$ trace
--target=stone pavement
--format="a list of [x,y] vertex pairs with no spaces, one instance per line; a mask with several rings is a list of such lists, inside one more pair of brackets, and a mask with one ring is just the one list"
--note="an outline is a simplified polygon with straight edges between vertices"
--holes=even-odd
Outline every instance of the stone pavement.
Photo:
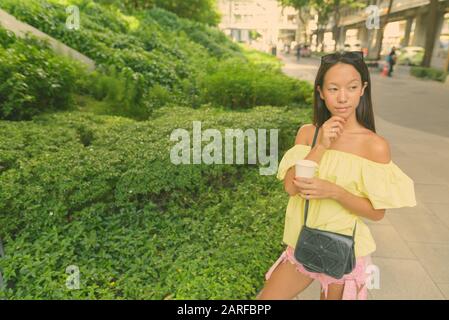
[[[386,78],[371,72],[376,128],[377,133],[389,141],[393,160],[404,172],[414,180],[417,206],[412,208],[388,209],[385,218],[378,222],[366,221],[370,228],[377,244],[377,250],[372,255],[373,264],[380,268],[380,284],[378,289],[374,288],[369,291],[369,299],[449,299],[449,87],[441,83],[416,79],[408,75],[406,68],[399,67],[394,78]],[[312,58],[301,59],[298,65],[293,57],[283,57],[285,65],[283,70],[286,74],[313,82],[318,68],[319,60]],[[295,299],[319,299],[320,285],[315,282]]]

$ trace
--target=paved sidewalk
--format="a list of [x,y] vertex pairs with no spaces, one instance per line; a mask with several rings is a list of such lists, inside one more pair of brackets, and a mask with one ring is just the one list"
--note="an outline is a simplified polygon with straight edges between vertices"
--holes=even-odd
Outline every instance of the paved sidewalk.
[[[380,268],[380,289],[370,289],[369,294],[370,299],[449,299],[449,125],[449,88],[441,83],[419,80],[410,76],[402,69],[391,79],[372,73],[372,81],[376,128],[377,133],[386,138],[390,143],[393,161],[408,175],[414,180],[417,203],[415,208],[388,209],[384,219],[378,222],[367,221],[377,244],[377,251],[372,255],[374,264]],[[316,59],[301,59],[298,65],[293,57],[284,57],[284,72],[291,76],[313,81],[320,61]],[[319,283],[314,283],[296,299],[319,299]],[[396,85],[397,90],[393,92],[387,88]]]

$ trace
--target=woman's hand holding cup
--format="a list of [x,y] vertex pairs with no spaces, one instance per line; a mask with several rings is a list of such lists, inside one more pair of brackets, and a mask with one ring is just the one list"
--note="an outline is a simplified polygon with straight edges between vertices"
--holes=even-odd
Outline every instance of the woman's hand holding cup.
[[323,179],[316,178],[315,173],[319,165],[313,161],[304,159],[296,162],[295,170],[296,170],[294,179],[293,180],[293,184],[296,190],[295,194],[299,194],[302,198],[307,199],[327,199],[325,198],[335,199],[338,192],[339,187],[335,184]]
[[301,183],[305,182],[306,179],[313,178],[315,174],[318,164],[314,161],[303,159],[301,160],[297,161],[295,167],[295,176],[293,182],[293,183],[298,194],[302,195],[301,194],[303,190]]

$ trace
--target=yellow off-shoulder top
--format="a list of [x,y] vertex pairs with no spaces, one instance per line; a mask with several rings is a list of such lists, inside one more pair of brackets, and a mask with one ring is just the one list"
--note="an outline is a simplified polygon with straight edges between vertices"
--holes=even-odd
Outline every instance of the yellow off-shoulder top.
[[[328,148],[322,156],[315,177],[335,183],[355,195],[369,199],[375,209],[382,209],[406,207],[415,207],[416,203],[413,180],[409,177],[392,161],[386,164],[376,162],[351,153]],[[360,217],[344,208],[338,201],[331,199],[309,199],[307,226],[348,235],[352,235],[353,230],[356,220],[357,224],[355,239],[355,257],[365,256],[377,250],[375,242],[368,227]],[[299,233],[303,225],[304,217],[305,199],[298,195],[290,196],[287,206],[283,238],[283,243],[295,248]],[[279,164],[277,178],[283,180],[289,168],[295,165],[296,161],[304,159],[311,150],[311,146],[297,144],[286,152]]]

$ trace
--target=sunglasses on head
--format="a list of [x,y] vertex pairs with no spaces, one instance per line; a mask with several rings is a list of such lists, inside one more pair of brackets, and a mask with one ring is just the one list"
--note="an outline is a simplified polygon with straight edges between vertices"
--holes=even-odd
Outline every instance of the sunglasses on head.
[[321,57],[321,62],[325,62],[325,63],[329,62],[333,62],[338,59],[338,58],[343,57],[355,60],[359,60],[363,61],[364,56],[362,51],[346,51],[344,52],[337,52],[325,55]]

